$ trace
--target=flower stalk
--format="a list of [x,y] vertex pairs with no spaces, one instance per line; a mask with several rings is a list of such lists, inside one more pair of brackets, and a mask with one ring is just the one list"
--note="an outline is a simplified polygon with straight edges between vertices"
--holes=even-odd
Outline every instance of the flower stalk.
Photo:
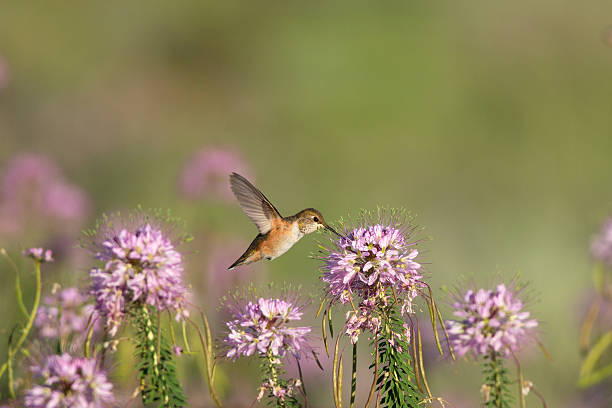
[[12,364],[12,360],[16,354],[20,351],[21,347],[28,336],[33,325],[38,309],[41,296],[42,285],[41,276],[41,267],[42,261],[38,260],[35,260],[35,280],[36,284],[35,289],[35,294],[32,308],[28,315],[29,317],[25,326],[21,334],[14,347],[9,349],[7,360],[0,368],[0,377],[1,379],[8,366]]

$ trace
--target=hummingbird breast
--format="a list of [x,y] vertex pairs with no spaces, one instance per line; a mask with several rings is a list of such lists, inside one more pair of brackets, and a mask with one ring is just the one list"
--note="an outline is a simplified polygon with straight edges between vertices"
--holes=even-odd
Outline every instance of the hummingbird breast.
[[268,233],[268,237],[263,244],[261,250],[263,257],[270,259],[275,259],[286,252],[305,235],[299,230],[297,222],[282,222],[275,228]]

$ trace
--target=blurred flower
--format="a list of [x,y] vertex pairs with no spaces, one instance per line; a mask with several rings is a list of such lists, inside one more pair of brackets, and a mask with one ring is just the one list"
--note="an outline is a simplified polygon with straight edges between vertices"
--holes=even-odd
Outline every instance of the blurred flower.
[[67,354],[49,356],[43,365],[32,368],[33,374],[42,380],[42,384],[34,386],[25,392],[25,407],[32,408],[100,408],[109,406],[113,403],[112,384],[108,382],[106,374],[98,368],[95,360],[91,359],[73,357]]
[[263,398],[266,392],[275,397],[277,400],[282,401],[294,395],[296,389],[302,386],[302,382],[298,379],[291,379],[288,381],[283,381],[283,384],[282,384],[274,379],[268,379],[261,385],[257,398],[258,403]]
[[447,320],[446,324],[452,346],[457,355],[462,356],[471,351],[475,355],[485,355],[493,351],[498,352],[506,356],[518,350],[527,337],[529,329],[535,328],[538,324],[535,319],[529,319],[530,313],[522,310],[523,304],[518,297],[518,292],[514,293],[503,284],[499,284],[495,290],[487,290],[481,289],[476,292],[468,290],[463,297],[455,297],[455,301],[452,305],[455,309],[454,315],[462,319],[459,320]]
[[38,262],[53,262],[52,250],[47,249],[46,251],[42,248],[32,248],[22,251],[23,255],[31,258]]
[[[77,287],[69,287],[56,293],[52,296],[46,297],[43,306],[39,307],[34,324],[42,337],[49,338],[68,337],[66,336],[75,335],[83,339],[87,336],[88,321],[95,325],[94,306],[85,304],[89,297],[81,293]],[[78,343],[80,339],[73,342]]]
[[228,177],[232,172],[236,172],[252,178],[250,170],[245,162],[239,153],[233,150],[218,148],[205,148],[196,153],[184,166],[179,179],[179,188],[181,193],[187,197],[193,199],[214,197],[226,201],[233,201],[233,195],[229,186]]
[[50,221],[80,221],[87,215],[90,205],[88,196],[79,188],[68,183],[65,179],[60,169],[48,158],[42,155],[22,154],[12,158],[7,165],[0,181],[0,232],[12,234],[17,233],[26,221],[41,214]]
[[608,265],[608,266],[612,266],[612,217],[605,220],[601,227],[599,234],[594,237],[591,243],[591,251],[592,255],[595,259]]
[[183,350],[180,346],[176,345],[173,346],[173,351],[175,355],[180,356],[182,354]]
[[7,60],[1,56],[0,57],[0,89],[7,87],[10,81],[10,77]]
[[612,46],[612,26],[609,26],[604,29],[602,34],[602,38],[605,44],[609,46]]
[[121,229],[116,232],[111,232],[99,243],[95,258],[105,263],[102,268],[92,268],[89,273],[93,280],[91,291],[96,300],[96,310],[105,317],[113,337],[116,333],[126,312],[134,305],[148,304],[160,310],[177,311],[177,320],[186,315],[185,304],[186,289],[182,280],[183,267],[181,254],[175,250],[173,242],[159,229],[147,223],[134,229]]
[[234,359],[240,356],[250,356],[256,353],[261,356],[269,356],[282,357],[288,352],[297,357],[309,348],[307,343],[306,336],[311,331],[311,327],[290,327],[289,323],[294,320],[301,320],[303,314],[302,308],[293,301],[269,298],[260,298],[255,302],[249,302],[243,307],[230,305],[228,308],[234,319],[226,323],[229,330],[224,342],[229,346],[225,356]]
[[83,219],[88,211],[89,203],[89,199],[82,190],[74,186],[64,182],[54,182],[45,189],[42,199],[43,208],[46,214],[52,217],[65,220],[78,219]]

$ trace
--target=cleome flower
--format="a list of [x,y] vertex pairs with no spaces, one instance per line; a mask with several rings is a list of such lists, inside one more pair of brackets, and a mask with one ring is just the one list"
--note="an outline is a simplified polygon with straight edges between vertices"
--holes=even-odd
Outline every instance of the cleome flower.
[[290,301],[272,298],[260,298],[255,302],[249,302],[242,308],[235,306],[228,307],[234,319],[226,323],[229,331],[224,341],[228,347],[226,357],[234,359],[241,356],[250,356],[256,354],[266,357],[283,357],[287,352],[299,357],[308,347],[306,336],[311,331],[311,327],[290,327],[289,322],[296,320],[301,320],[303,314],[301,307]]
[[297,379],[293,379],[284,382],[284,384],[279,383],[276,379],[266,379],[260,387],[258,392],[257,401],[261,401],[266,393],[273,396],[279,401],[284,401],[288,398],[293,397],[296,389],[299,389],[302,385],[301,380]]
[[103,267],[92,268],[89,273],[93,281],[90,290],[96,301],[96,310],[105,318],[112,337],[116,334],[124,316],[132,307],[146,304],[153,306],[159,310],[169,310],[177,313],[177,321],[188,314],[185,309],[186,289],[182,280],[183,267],[181,254],[175,250],[173,243],[159,228],[149,223],[145,223],[137,227],[109,232],[99,245],[94,257],[104,263]]
[[77,287],[69,287],[45,298],[43,306],[39,306],[34,323],[41,337],[54,339],[73,335],[80,337],[86,336],[88,323],[96,324],[94,313],[95,313],[94,306],[86,303],[90,297],[81,293]]
[[49,262],[54,262],[52,251],[50,249],[36,248],[29,248],[29,249],[22,251],[22,255],[33,259],[38,262],[42,263]]
[[416,246],[419,241],[411,239],[413,233],[416,229],[402,210],[390,210],[379,210],[377,219],[372,220],[369,214],[365,212],[363,224],[355,228],[344,228],[344,236],[332,238],[332,245],[323,259],[322,280],[326,285],[326,295],[330,305],[337,302],[344,304],[350,303],[352,308],[346,315],[345,333],[354,345],[363,330],[375,335],[380,331],[383,323],[390,310],[399,305],[399,314],[412,313],[412,302],[426,286],[422,279],[421,265],[417,260],[419,252]]
[[334,300],[343,303],[349,302],[351,298],[357,295],[363,298],[372,298],[383,296],[383,292],[389,288],[394,288],[397,294],[407,295],[409,299],[413,299],[417,294],[416,290],[422,276],[419,271],[422,266],[415,260],[419,253],[415,246],[416,242],[408,242],[405,234],[408,227],[403,228],[392,224],[378,224],[368,225],[347,231],[346,235],[334,242],[335,248],[329,250],[323,269],[324,273],[322,279],[329,285],[328,293]]
[[95,360],[91,359],[73,357],[67,354],[49,356],[43,365],[33,367],[32,371],[37,378],[41,379],[42,383],[34,386],[26,391],[24,401],[26,408],[99,408],[111,406],[114,400],[112,392],[112,385],[108,380],[106,374],[98,368]]
[[60,222],[64,225],[77,224],[87,216],[90,206],[90,199],[83,190],[67,181],[59,167],[49,158],[43,155],[29,154],[18,154],[11,159],[3,170],[0,179],[0,232],[10,235],[21,232],[25,226],[32,217],[49,222]]
[[538,326],[536,319],[530,319],[530,312],[522,311],[523,303],[518,297],[518,292],[514,293],[502,283],[493,290],[487,290],[481,289],[477,291],[468,290],[462,298],[458,297],[452,305],[455,310],[454,315],[460,319],[445,321],[453,350],[460,356],[470,352],[477,356],[497,352],[505,356],[520,349],[528,336],[530,330]]

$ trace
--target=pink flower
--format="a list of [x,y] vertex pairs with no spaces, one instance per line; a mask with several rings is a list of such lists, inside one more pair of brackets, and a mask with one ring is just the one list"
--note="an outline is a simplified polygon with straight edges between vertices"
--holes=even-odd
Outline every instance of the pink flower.
[[33,373],[43,381],[40,385],[35,385],[26,391],[24,400],[26,408],[98,408],[109,407],[113,402],[112,385],[103,371],[97,367],[96,361],[92,359],[73,357],[67,354],[48,356],[43,366],[36,366],[32,368]]
[[535,328],[538,324],[535,319],[530,319],[530,313],[523,310],[523,303],[518,297],[518,292],[514,293],[503,284],[499,284],[494,291],[481,289],[477,291],[468,290],[463,297],[457,297],[453,305],[455,309],[454,315],[460,319],[445,321],[453,348],[459,357],[471,351],[474,355],[484,355],[493,352],[497,352],[506,356],[520,348],[527,338],[531,329]]
[[216,198],[225,201],[233,202],[233,195],[230,189],[227,177],[233,172],[237,172],[251,178],[251,172],[247,165],[240,154],[234,150],[218,148],[205,148],[196,153],[184,166],[179,179],[179,188],[181,193],[187,197],[192,199],[207,198]]
[[22,251],[23,255],[31,258],[38,262],[44,263],[45,262],[53,262],[54,260],[52,256],[52,251],[48,249],[46,251],[42,248],[32,248]]

